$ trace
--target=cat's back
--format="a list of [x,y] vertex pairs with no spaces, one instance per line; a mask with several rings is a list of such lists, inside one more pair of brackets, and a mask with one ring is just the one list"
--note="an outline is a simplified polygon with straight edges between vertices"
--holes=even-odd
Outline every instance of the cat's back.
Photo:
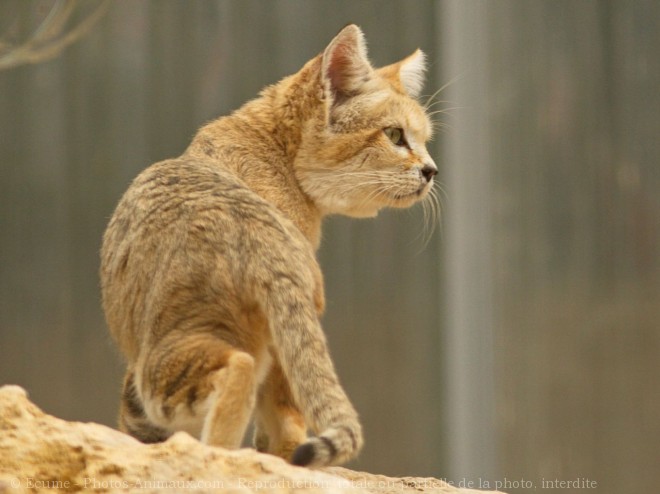
[[181,320],[190,315],[190,325],[202,326],[207,322],[230,319],[236,309],[250,304],[245,287],[241,287],[242,268],[255,251],[267,249],[275,255],[279,249],[285,257],[288,251],[306,248],[304,239],[291,222],[282,216],[275,207],[250,190],[239,178],[211,161],[183,157],[157,163],[144,170],[132,183],[119,202],[104,236],[102,249],[101,278],[103,302],[111,332],[130,360],[134,359],[147,339],[169,331],[170,326],[182,326]]
[[246,188],[244,184],[229,172],[204,161],[179,158],[160,162],[150,166],[135,178],[118,203],[104,236],[102,251],[102,270],[111,269],[113,261],[119,262],[119,266],[113,266],[118,272],[130,257],[143,257],[147,265],[154,264],[158,256],[180,248],[201,247],[214,241],[213,232],[223,231],[226,241],[233,228],[219,228],[223,222],[230,222],[234,216],[268,214],[268,206]]
[[150,166],[138,175],[131,184],[118,204],[108,230],[115,228],[115,223],[128,222],[134,231],[148,231],[179,226],[179,221],[188,220],[207,207],[219,213],[236,214],[236,200],[251,211],[258,207],[266,207],[266,203],[249,190],[245,184],[233,174],[209,161],[182,157],[159,162]]

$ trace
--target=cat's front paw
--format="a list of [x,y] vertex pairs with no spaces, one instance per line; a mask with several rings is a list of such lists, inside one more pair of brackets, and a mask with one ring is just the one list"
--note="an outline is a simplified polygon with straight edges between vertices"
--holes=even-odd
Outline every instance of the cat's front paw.
[[254,446],[256,450],[262,453],[269,453],[269,445],[270,441],[268,435],[264,432],[258,429],[254,433]]
[[278,440],[277,435],[273,439],[264,431],[258,428],[255,431],[253,443],[257,451],[277,456],[288,462],[292,462],[292,457],[295,450],[306,441],[307,437],[303,430],[296,430],[297,434],[292,434],[288,437]]
[[285,441],[274,451],[272,453],[290,463],[292,460],[294,452],[304,441]]

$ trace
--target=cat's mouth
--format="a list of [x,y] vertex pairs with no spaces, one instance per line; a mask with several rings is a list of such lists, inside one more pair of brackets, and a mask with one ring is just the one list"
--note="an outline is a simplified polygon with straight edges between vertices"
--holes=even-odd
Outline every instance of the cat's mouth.
[[408,193],[402,193],[396,194],[394,195],[394,199],[398,201],[403,201],[411,199],[417,197],[421,195],[421,191],[414,191],[416,192]]
[[423,198],[429,188],[429,183],[421,186],[417,189],[411,192],[401,192],[393,195],[394,200],[401,203],[409,203],[414,202]]

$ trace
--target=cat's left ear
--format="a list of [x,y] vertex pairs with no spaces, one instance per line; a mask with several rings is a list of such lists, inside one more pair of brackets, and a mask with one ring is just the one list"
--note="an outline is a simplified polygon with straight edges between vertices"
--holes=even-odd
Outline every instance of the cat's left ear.
[[348,25],[337,34],[324,51],[322,59],[322,73],[326,88],[330,91],[332,99],[336,102],[358,94],[369,79],[373,70],[367,58],[366,44],[363,33],[357,25]]
[[392,82],[411,97],[416,98],[420,95],[424,85],[426,68],[426,55],[418,48],[413,54],[397,63],[378,69],[378,73]]

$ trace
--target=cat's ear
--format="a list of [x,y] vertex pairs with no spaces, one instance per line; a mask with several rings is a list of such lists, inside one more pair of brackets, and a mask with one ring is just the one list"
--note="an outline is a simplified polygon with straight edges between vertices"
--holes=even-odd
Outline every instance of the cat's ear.
[[402,61],[399,70],[399,77],[403,86],[410,96],[416,98],[421,94],[425,81],[425,75],[427,67],[426,62],[426,56],[422,50],[417,49],[414,53]]
[[322,62],[322,73],[326,88],[330,91],[332,99],[336,101],[358,94],[369,79],[373,70],[367,58],[367,51],[364,36],[359,27],[355,25],[348,25],[332,40],[323,53]]
[[382,76],[388,79],[411,97],[416,98],[420,95],[424,85],[426,68],[426,55],[418,48],[413,54],[397,63],[378,69],[378,73]]

